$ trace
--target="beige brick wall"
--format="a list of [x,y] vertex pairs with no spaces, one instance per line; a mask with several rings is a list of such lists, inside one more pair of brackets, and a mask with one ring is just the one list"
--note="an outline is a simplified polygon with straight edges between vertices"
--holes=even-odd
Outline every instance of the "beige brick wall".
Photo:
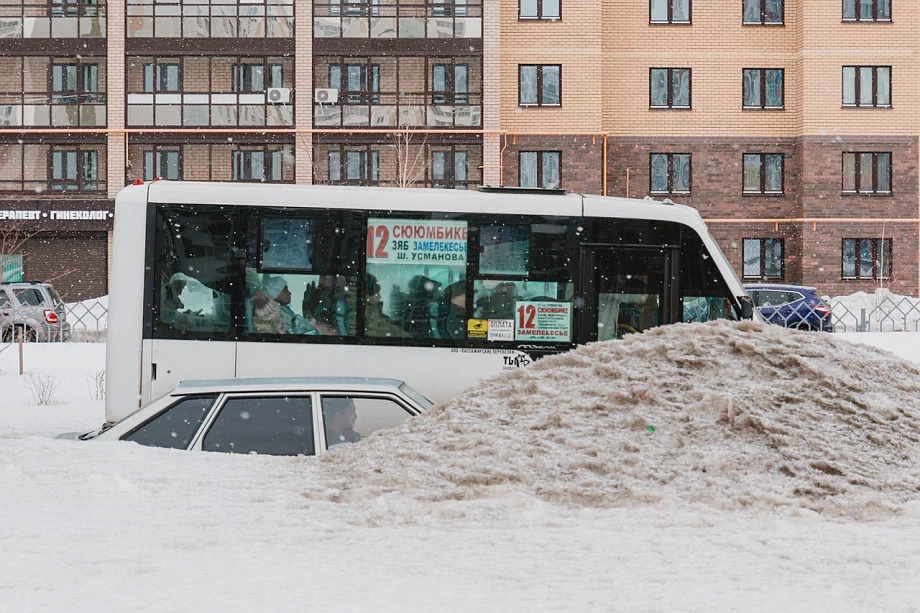
[[[500,24],[501,6],[499,1],[485,1],[483,8],[483,98],[482,121],[484,131],[488,132],[497,131],[502,128],[501,113],[502,86],[501,71],[502,62],[501,47],[501,31]],[[502,178],[501,165],[501,140],[495,133],[483,135],[482,183],[489,185],[501,185]]]
[[122,130],[125,126],[125,21],[125,0],[107,0],[107,123],[110,130],[107,139],[107,159],[108,195],[113,198],[126,183],[126,140],[129,136],[111,130]]
[[[311,129],[313,125],[313,89],[312,19],[313,5],[312,0],[295,1],[295,47],[294,70],[294,125],[300,129]],[[295,141],[295,184],[313,184],[313,140],[310,132],[301,132]]]
[[[558,21],[519,21],[518,16],[518,2],[510,0],[501,3],[500,11],[501,39],[500,79],[501,83],[501,121],[503,129],[511,131],[601,131],[602,86],[602,23],[599,17],[602,13],[602,2],[598,0],[569,0],[562,2],[562,19]],[[562,64],[562,107],[535,108],[518,106],[518,67],[522,64]]]

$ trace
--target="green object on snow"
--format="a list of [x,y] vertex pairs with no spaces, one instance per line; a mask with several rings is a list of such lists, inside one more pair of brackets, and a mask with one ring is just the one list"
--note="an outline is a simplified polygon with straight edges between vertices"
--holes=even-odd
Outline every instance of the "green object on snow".
[[649,432],[653,432],[655,431],[655,427],[651,425],[650,424],[647,428],[647,429]]

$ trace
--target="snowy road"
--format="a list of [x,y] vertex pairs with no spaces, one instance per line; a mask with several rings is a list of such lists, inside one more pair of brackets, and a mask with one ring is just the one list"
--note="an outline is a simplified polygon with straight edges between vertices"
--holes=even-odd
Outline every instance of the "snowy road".
[[[101,401],[90,400],[85,374],[102,367],[102,345],[35,346],[26,366],[55,372],[61,378],[60,405],[39,408],[30,403],[8,352],[0,357],[0,512],[0,612],[55,611],[187,611],[191,610],[440,612],[471,611],[776,612],[907,612],[920,610],[920,510],[880,523],[827,520],[807,511],[746,514],[662,506],[599,510],[556,507],[518,494],[483,501],[430,503],[382,498],[374,507],[348,508],[303,497],[309,486],[310,460],[177,452],[117,443],[82,443],[50,439],[57,432],[92,428],[102,417]],[[411,512],[419,519],[413,524],[387,522],[389,515],[404,517]]]

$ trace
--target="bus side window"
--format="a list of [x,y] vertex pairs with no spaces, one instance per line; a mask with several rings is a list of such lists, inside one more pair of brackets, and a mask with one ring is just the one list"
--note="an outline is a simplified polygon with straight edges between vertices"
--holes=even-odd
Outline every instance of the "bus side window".
[[409,337],[417,339],[463,338],[456,322],[465,320],[465,277],[467,257],[467,222],[455,220],[381,219],[369,218],[367,228],[367,286],[379,291],[366,290],[365,319],[365,335],[371,337]]

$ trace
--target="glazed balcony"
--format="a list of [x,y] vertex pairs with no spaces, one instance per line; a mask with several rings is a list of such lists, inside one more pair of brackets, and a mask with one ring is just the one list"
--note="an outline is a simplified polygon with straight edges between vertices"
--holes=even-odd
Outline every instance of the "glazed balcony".
[[83,0],[42,2],[33,0],[19,2],[15,0],[7,0],[0,4],[0,38],[13,39],[47,39],[106,38],[106,10],[105,1],[94,2]]
[[292,38],[294,34],[294,0],[247,0],[237,3],[218,0],[173,0],[167,3],[160,0],[127,0],[127,38]]
[[331,2],[327,0],[321,0],[313,4],[313,35],[315,39],[332,38],[367,39],[414,39],[467,38],[482,39],[482,2],[469,3],[461,2],[417,2],[405,3],[394,0],[379,2]]
[[104,127],[106,123],[106,59],[99,57],[84,57],[73,59],[26,56],[22,57],[0,57],[0,127],[51,128]]

